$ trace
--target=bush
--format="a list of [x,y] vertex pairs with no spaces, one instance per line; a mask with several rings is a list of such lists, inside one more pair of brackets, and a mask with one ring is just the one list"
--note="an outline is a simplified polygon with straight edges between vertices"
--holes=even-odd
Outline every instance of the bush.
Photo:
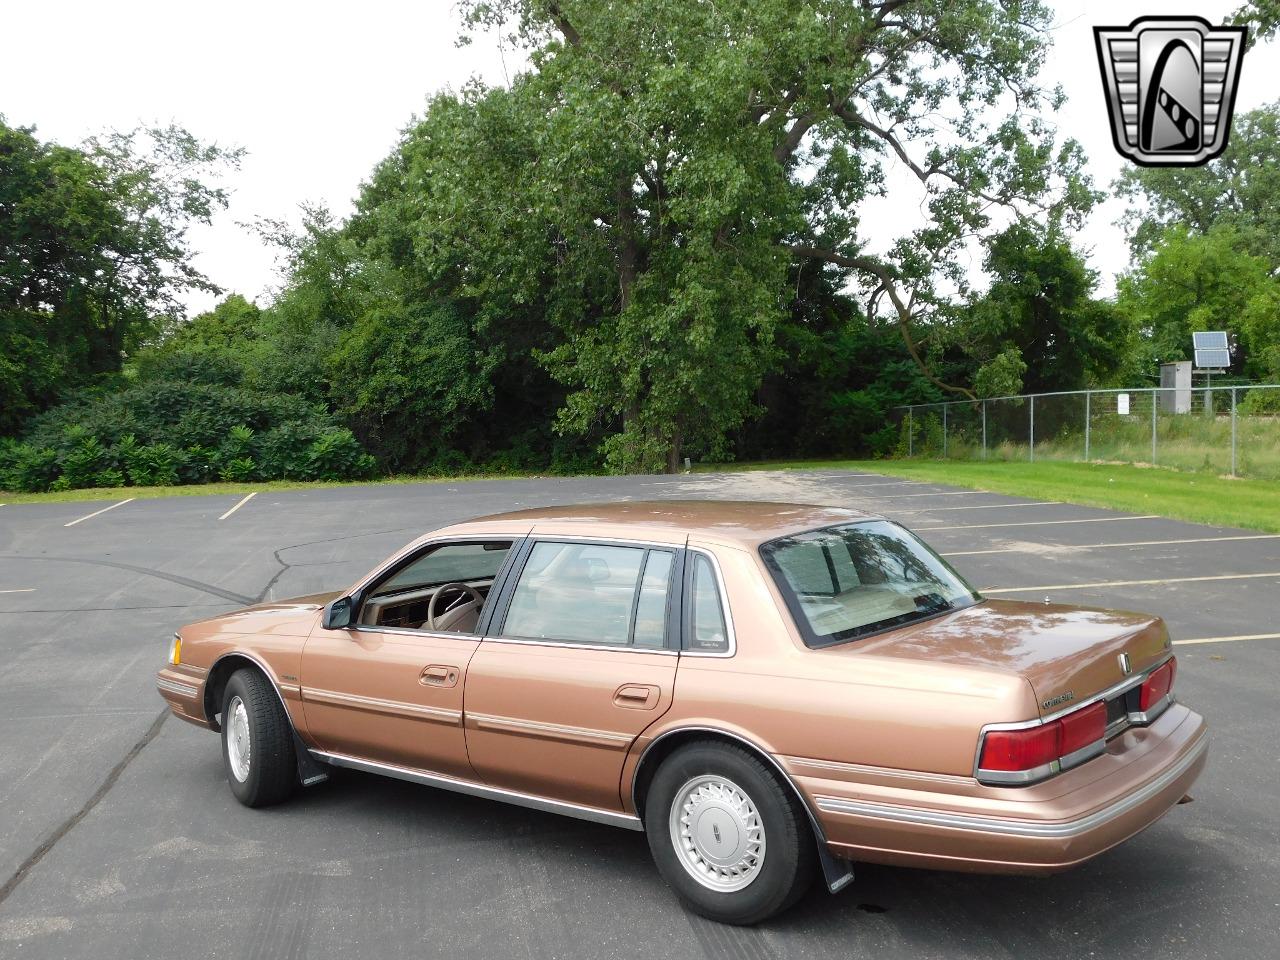
[[59,469],[57,451],[51,448],[41,448],[8,440],[0,448],[0,488],[24,492],[39,492],[49,490],[58,477]]
[[240,387],[214,383],[160,381],[140,384],[110,393],[82,391],[71,400],[35,418],[24,441],[0,441],[0,488],[27,491],[124,485],[149,486],[206,482],[216,478],[235,482],[282,479],[358,479],[372,476],[377,465],[349,430],[340,427],[323,408],[295,396],[260,393]]

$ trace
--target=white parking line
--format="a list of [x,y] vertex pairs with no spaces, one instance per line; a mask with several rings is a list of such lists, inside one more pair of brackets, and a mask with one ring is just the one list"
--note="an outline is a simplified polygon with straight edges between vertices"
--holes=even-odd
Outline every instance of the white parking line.
[[256,491],[248,494],[217,519],[220,520],[225,520],[237,511],[241,507],[256,495]]
[[35,588],[16,588],[14,589],[0,589],[0,594],[22,593],[27,592],[35,592]]
[[1186,645],[1207,644],[1240,641],[1280,639],[1280,633],[1244,635],[1178,640],[1173,641],[1173,645]]
[[963,491],[951,491],[896,495],[874,495],[854,498],[861,500],[895,500],[926,497],[951,496],[964,496],[984,493],[987,491],[979,491],[965,490]]
[[[1146,541],[1078,545],[1045,543],[1034,545],[1038,547],[1051,548],[1056,547],[1073,552],[1097,549],[1220,542],[1280,539],[1280,535],[1272,534],[1253,535]],[[973,556],[1008,553],[1031,552],[1022,545],[1002,548],[971,551],[947,552],[939,555],[946,557]],[[950,509],[971,509],[969,508],[946,508]]]
[[1066,584],[1010,588],[990,588],[982,590],[981,593],[998,594],[1025,592],[1054,591],[1142,585],[1157,585],[1179,583],[1255,579],[1280,578],[1280,571],[1267,573],[1259,573],[1156,579],[1098,582],[1075,584]]
[[1130,520],[1166,519],[1157,515],[1130,516],[1040,521],[1030,521],[1006,523],[966,525],[930,526],[918,526],[913,529],[924,531],[957,530],[970,529],[982,529],[1010,527],[1107,522],[1112,522]]
[[136,498],[129,498],[77,519],[65,524],[64,527],[69,527],[77,524],[128,503],[133,501]]
[[1005,509],[1052,505],[1062,505],[1061,501],[1043,501],[1039,502],[1023,502],[1004,504],[972,505],[953,507],[931,508],[921,508],[921,513],[929,513],[984,509]]

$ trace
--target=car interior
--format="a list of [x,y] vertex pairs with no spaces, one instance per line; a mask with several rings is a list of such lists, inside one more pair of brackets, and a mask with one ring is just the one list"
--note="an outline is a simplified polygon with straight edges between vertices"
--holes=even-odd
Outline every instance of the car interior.
[[443,544],[395,571],[373,587],[361,610],[359,621],[361,625],[474,634],[494,579],[512,544],[510,540]]

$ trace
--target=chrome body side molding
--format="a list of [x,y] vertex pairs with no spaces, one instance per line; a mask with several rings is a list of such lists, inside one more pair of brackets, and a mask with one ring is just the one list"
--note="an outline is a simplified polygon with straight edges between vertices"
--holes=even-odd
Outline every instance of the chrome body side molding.
[[313,749],[309,752],[315,759],[337,766],[368,772],[477,797],[505,802],[545,812],[553,813],[641,832],[644,828],[639,818],[625,813],[559,801],[543,797],[486,785],[417,769],[378,762]]

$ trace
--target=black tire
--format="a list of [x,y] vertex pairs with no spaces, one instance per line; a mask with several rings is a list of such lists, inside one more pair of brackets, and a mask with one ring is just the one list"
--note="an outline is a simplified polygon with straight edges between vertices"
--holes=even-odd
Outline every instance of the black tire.
[[[644,805],[645,827],[651,854],[663,878],[688,908],[707,918],[727,924],[746,925],[756,924],[790,907],[807,891],[815,871],[815,846],[808,820],[792,790],[761,760],[745,749],[721,742],[706,741],[681,747],[663,762],[652,780]],[[673,806],[689,785],[704,777],[727,782],[743,793],[753,806],[763,831],[764,843],[762,855],[751,879],[743,888],[725,892],[695,878],[685,856],[678,852],[671,826]],[[713,814],[711,828],[718,843],[721,839],[720,822],[731,831],[738,830],[734,821],[722,817],[717,823]]]
[[[292,727],[276,692],[266,678],[257,669],[245,668],[235,672],[228,681],[224,692],[221,717],[223,759],[231,791],[242,804],[255,808],[280,803],[292,794],[298,782]],[[239,765],[243,778],[238,775],[230,740],[234,735],[233,728],[241,729],[233,718],[239,705],[244,707],[249,748],[246,762]]]

